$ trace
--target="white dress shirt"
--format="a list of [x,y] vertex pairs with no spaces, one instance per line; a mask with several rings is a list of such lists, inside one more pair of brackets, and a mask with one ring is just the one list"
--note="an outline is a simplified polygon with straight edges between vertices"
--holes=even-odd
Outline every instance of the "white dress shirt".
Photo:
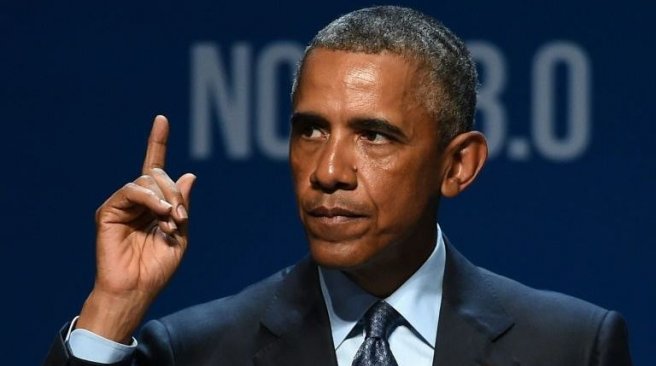
[[[384,300],[403,316],[407,323],[396,328],[389,337],[390,348],[399,366],[411,366],[432,365],[434,355],[442,296],[442,282],[446,258],[445,246],[440,228],[438,224],[436,247],[425,263],[397,290]],[[364,328],[360,321],[371,305],[380,300],[364,291],[341,272],[319,267],[321,288],[328,312],[338,365],[343,366],[350,366],[360,346],[364,340]]]
[[137,346],[137,340],[132,338],[132,345],[126,345],[110,340],[85,329],[73,329],[78,318],[77,316],[71,323],[66,336],[67,345],[71,354],[77,358],[87,361],[95,362],[101,364],[109,364],[116,363],[129,357],[133,353]]

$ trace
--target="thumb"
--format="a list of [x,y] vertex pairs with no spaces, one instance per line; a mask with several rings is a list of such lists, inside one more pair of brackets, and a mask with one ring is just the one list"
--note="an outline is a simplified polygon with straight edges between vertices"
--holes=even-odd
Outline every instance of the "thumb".
[[191,173],[186,173],[177,180],[176,184],[184,200],[187,210],[189,209],[190,203],[190,196],[193,185],[196,180],[196,176]]

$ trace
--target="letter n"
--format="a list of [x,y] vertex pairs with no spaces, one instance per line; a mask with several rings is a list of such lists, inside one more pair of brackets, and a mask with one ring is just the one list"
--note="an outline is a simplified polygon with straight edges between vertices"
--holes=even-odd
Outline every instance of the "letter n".
[[[191,47],[191,90],[190,153],[192,158],[201,160],[208,159],[212,154],[213,142],[212,116],[216,116],[228,158],[238,160],[248,159],[251,154],[249,101],[250,101],[250,86],[251,46],[245,43],[235,43],[231,50],[231,71],[228,73],[221,60],[219,47],[213,43],[197,43]],[[230,85],[228,74],[233,79]]]

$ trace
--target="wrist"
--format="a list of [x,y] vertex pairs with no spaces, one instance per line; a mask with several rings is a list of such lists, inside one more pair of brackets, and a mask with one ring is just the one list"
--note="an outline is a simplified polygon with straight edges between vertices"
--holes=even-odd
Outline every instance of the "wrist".
[[120,294],[108,293],[95,288],[85,302],[76,325],[76,329],[85,329],[105,338],[114,341],[125,344],[130,344],[132,335],[144,316],[150,303],[151,299],[143,294],[138,292],[126,294]]

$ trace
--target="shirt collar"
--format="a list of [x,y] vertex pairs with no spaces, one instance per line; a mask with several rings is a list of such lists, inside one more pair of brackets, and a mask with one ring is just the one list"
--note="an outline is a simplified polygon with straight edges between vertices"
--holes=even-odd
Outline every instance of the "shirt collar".
[[[401,314],[410,325],[421,337],[424,342],[434,348],[436,338],[442,295],[442,282],[446,258],[445,253],[445,246],[441,230],[438,224],[436,245],[432,253],[426,261],[409,279],[385,300]],[[320,284],[329,317],[334,347],[338,348],[370,306],[380,299],[363,290],[340,271],[319,267]]]

